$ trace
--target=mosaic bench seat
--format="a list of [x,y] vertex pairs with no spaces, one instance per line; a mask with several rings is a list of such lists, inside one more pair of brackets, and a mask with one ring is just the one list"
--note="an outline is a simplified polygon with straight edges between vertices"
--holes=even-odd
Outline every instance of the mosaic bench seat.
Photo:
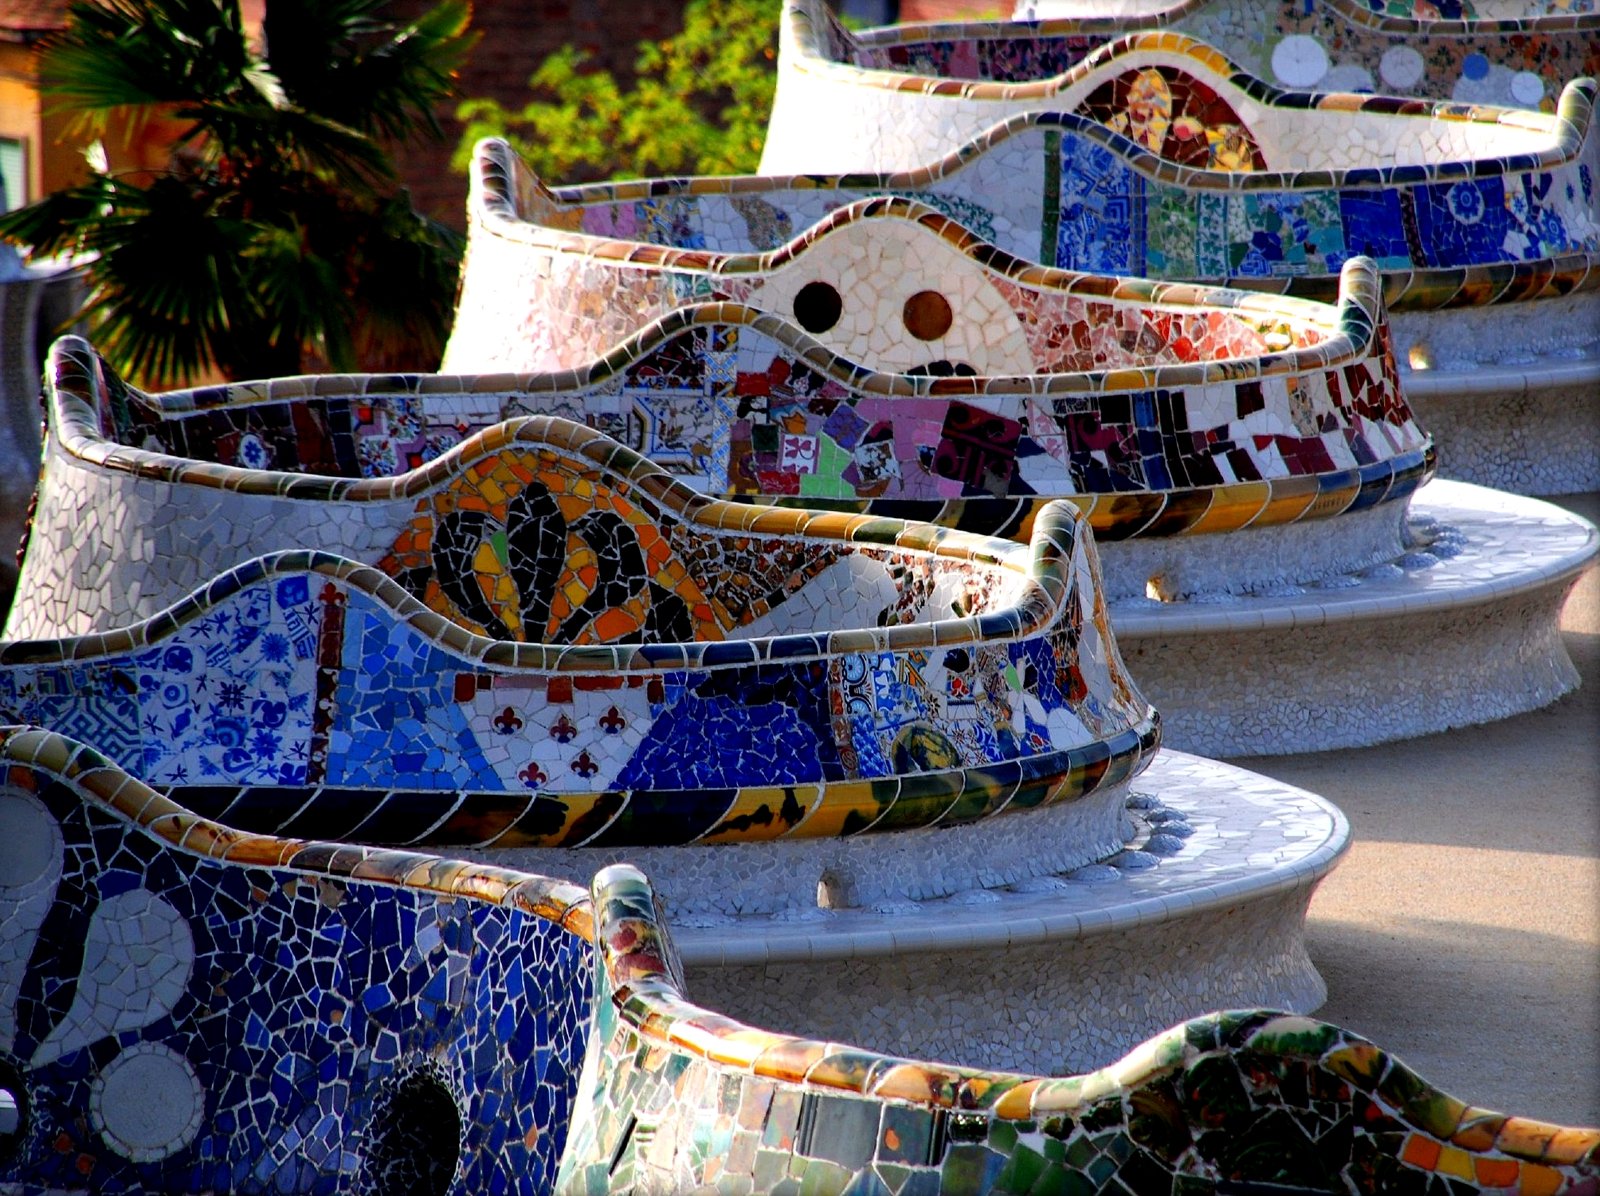
[[1382,267],[1408,398],[1439,441],[1451,476],[1539,494],[1600,486],[1591,433],[1594,390],[1600,382],[1600,313],[1595,296],[1600,250],[1600,135],[1593,130],[1594,80],[1568,81],[1550,114],[1370,95],[1286,93],[1242,71],[1213,49],[1177,32],[1129,34],[1067,69],[1017,84],[861,68],[829,57],[823,5],[795,0],[786,8],[778,93],[761,168],[767,174],[903,172],[888,181],[851,177],[845,182],[961,205],[963,222],[1010,254],[1067,268],[1330,296],[1341,262],[1360,252]]
[[[845,956],[861,1000],[894,991],[910,966],[946,971],[949,949],[994,936],[1015,982],[1013,1008],[1033,1007],[1064,985],[1135,988],[1128,1003],[1083,1002],[1081,1047],[1102,1063],[1158,1027],[1217,1005],[1263,1002],[1313,1009],[1325,992],[1302,943],[1305,904],[1349,836],[1338,815],[1273,788],[1255,803],[1209,762],[1172,763],[1141,793],[1127,787],[1155,756],[1156,718],[1124,674],[1108,626],[1090,539],[1070,505],[1046,506],[1033,521],[1031,546],[870,516],[742,506],[701,497],[615,442],[559,418],[529,417],[496,424],[403,476],[360,479],[243,469],[104,444],[94,451],[107,479],[144,479],[128,492],[54,510],[60,527],[114,511],[126,528],[174,531],[170,546],[111,541],[97,581],[72,590],[40,579],[23,593],[130,594],[148,602],[175,574],[284,544],[329,544],[358,562],[304,549],[247,559],[173,607],[107,632],[0,644],[0,710],[84,737],[197,812],[240,827],[403,846],[448,846],[546,873],[584,876],[620,857],[643,863],[700,936],[694,961],[756,1005],[773,998],[772,982],[747,978],[753,962]],[[275,412],[269,383],[250,402],[239,389],[233,447],[326,461],[362,456],[345,407],[292,404]],[[964,1010],[1005,1011],[975,997],[951,1005],[916,1046],[1021,1050],[1004,1023],[982,1034]],[[1259,932],[1198,962],[1175,948],[1157,964],[1122,947],[1122,936],[1229,939],[1244,920]],[[454,380],[436,393],[498,406],[503,396]],[[108,420],[142,401],[105,375]],[[1065,903],[1055,888],[1098,877],[1110,885]],[[856,1025],[855,999],[833,1003],[832,1017]],[[219,424],[179,431],[226,444]],[[934,930],[901,925],[907,913],[936,917]],[[1171,981],[1139,990],[1154,968]],[[27,561],[51,565],[35,539]],[[1069,957],[1064,941],[1098,939]]]
[[821,40],[831,59],[865,68],[1003,83],[1036,80],[1069,68],[1096,47],[1125,34],[1162,29],[1180,32],[1209,43],[1253,75],[1298,90],[1373,92],[1549,111],[1562,86],[1581,75],[1600,75],[1600,14],[1588,0],[1460,0],[1439,4],[1409,0],[1322,0],[1310,5],[1301,0],[1123,0],[1109,4],[1083,0],[1018,0],[1014,20],[899,26],[859,31],[828,29]]
[[[765,500],[836,503],[1024,537],[1033,511],[1050,498],[1068,497],[1086,511],[1103,551],[1108,597],[1234,591],[1359,569],[1404,552],[1404,501],[1430,471],[1429,443],[1400,396],[1371,264],[1350,263],[1335,306],[1041,269],[1006,257],[946,216],[912,200],[862,199],[811,180],[740,178],[653,180],[548,193],[503,143],[483,142],[477,155],[468,264],[445,369],[526,371],[565,362],[586,336],[598,350],[652,314],[684,313],[685,296],[741,304],[766,313],[754,328],[729,329],[688,368],[632,370],[620,404],[609,394],[584,399],[584,416],[709,492]],[[671,392],[680,393],[676,448],[654,432]],[[1222,560],[1208,537],[1249,526]],[[761,227],[793,238],[763,253]],[[941,315],[941,328],[923,325],[924,307]]]
[[1528,1194],[1589,1191],[1600,1168],[1600,1132],[1552,1126],[1472,1108],[1435,1090],[1374,1045],[1329,1025],[1264,1011],[1210,1015],[1172,1028],[1106,1070],[1057,1079],[950,1067],[756,1029],[686,1000],[675,950],[647,880],[628,866],[602,871],[590,890],[521,872],[409,853],[245,833],[196,816],[125,774],[92,749],[35,728],[0,729],[0,900],[9,932],[0,939],[0,1088],[16,1115],[0,1136],[0,1184],[63,1192],[214,1191],[461,1193],[740,1190],[959,1192],[1120,1191],[1273,1183],[1273,1191],[1400,1190],[1454,1180]]
[[[414,485],[301,478],[325,500],[253,534],[256,549],[299,538],[358,553],[350,529],[383,537],[373,565],[315,550],[268,552],[217,576],[176,605],[107,633],[0,643],[0,706],[10,718],[92,738],[113,760],[202,813],[252,831],[295,813],[300,832],[378,842],[563,849],[719,846],[689,854],[725,874],[706,896],[728,911],[815,905],[821,851],[842,888],[859,903],[951,891],[1007,853],[1012,880],[1087,863],[1122,846],[1126,781],[1147,765],[1158,740],[1156,715],[1122,671],[1096,582],[1092,543],[1065,504],[1041,512],[1030,547],[899,521],[751,507],[699,497],[615,442],[566,421],[539,417],[497,426],[437,461]],[[856,843],[855,837],[935,828],[948,867],[928,877],[892,843]],[[257,510],[275,512],[270,487]]]
[[[1587,523],[1550,509],[1436,481],[1414,500],[1399,474],[1378,504],[1305,498],[1256,507],[1233,450],[1247,443],[1301,472],[1303,440],[1331,411],[1304,400],[1327,393],[1337,408],[1384,388],[1382,437],[1416,452],[1415,423],[1396,380],[1369,267],[1353,259],[1340,267],[1341,306],[1332,317],[1284,307],[1356,341],[1375,328],[1365,369],[1312,364],[1341,334],[1264,356],[1261,383],[1222,361],[1197,389],[1168,361],[1175,331],[1159,315],[1169,302],[1240,313],[1250,308],[1232,290],[1175,291],[1147,282],[1075,276],[1025,264],[956,223],[956,217],[1028,254],[1017,230],[1041,227],[1037,207],[995,216],[970,203],[966,158],[951,160],[947,194],[931,176],[662,179],[548,191],[502,143],[483,142],[476,157],[468,260],[449,368],[528,369],[592,318],[617,335],[644,315],[696,296],[733,294],[803,325],[836,351],[903,370],[942,361],[948,378],[874,381],[875,388],[953,398],[894,409],[933,408],[917,425],[893,419],[893,475],[860,463],[886,451],[823,401],[768,384],[766,358],[742,338],[732,377],[706,368],[705,383],[732,406],[700,418],[700,444],[732,425],[727,473],[636,438],[633,443],[717,493],[717,478],[768,501],[855,502],[875,509],[1016,535],[1043,492],[1087,499],[1124,652],[1166,718],[1169,745],[1220,756],[1362,745],[1501,717],[1547,704],[1578,682],[1557,631],[1561,601],[1596,548]],[[1041,321],[1032,305],[1014,301],[1032,369],[1081,371],[1013,379],[955,375],[968,345],[988,346],[1005,326],[1004,301],[972,305],[973,333],[958,323],[974,275],[1003,292],[1011,279],[1139,304],[1139,315],[1118,314],[1116,346],[1094,339],[1102,320],[1090,305]],[[929,295],[951,295],[949,336],[921,347],[906,321]],[[1574,459],[1594,459],[1583,406],[1562,415],[1583,425],[1559,446]],[[925,201],[942,209],[916,232],[867,213],[913,212]],[[998,180],[1008,161],[978,153],[969,165],[1009,195],[1030,191]],[[940,463],[976,459],[988,473],[975,481],[938,477]],[[836,326],[815,317],[805,290],[837,294]],[[999,474],[1036,495],[1001,502],[983,489]],[[605,400],[599,419],[626,435],[629,404]],[[939,501],[888,504],[875,493],[943,491]],[[777,425],[759,457],[754,429],[764,420]],[[1279,475],[1272,487],[1286,497],[1306,480]],[[1053,481],[1039,470],[1053,458],[1066,465]],[[1234,405],[1215,406],[1222,385],[1235,389]],[[1506,586],[1508,545],[1520,583]],[[1007,417],[980,426],[975,409]],[[1529,534],[1506,534],[1507,517]],[[634,406],[635,438],[646,424]]]
[[[469,438],[507,436],[502,417],[525,411],[556,411],[628,440],[694,485],[743,497],[924,517],[1025,538],[1050,494],[864,501],[862,473],[916,474],[923,489],[968,490],[911,462],[994,443],[974,420],[1011,385],[1016,422],[1062,418],[1060,489],[1140,477],[1146,432],[1126,425],[1115,472],[1068,440],[1105,431],[1094,397],[1042,400],[1027,380],[871,376],[753,309],[726,303],[681,308],[592,368],[552,375],[435,375],[280,379],[150,397],[124,387],[81,341],[62,341],[52,359],[47,459],[22,586],[7,628],[12,638],[84,633],[147,617],[220,572],[261,552],[314,543],[405,578],[421,558],[399,543],[415,512],[406,499],[459,467],[438,456]],[[1189,394],[1198,405],[1243,386],[1249,427],[1314,427],[1296,405],[1311,395],[1368,394],[1349,408],[1316,399],[1331,430],[1319,439],[1249,438],[1223,422],[1216,431],[1266,449],[1261,468],[1286,473],[1279,444],[1348,452],[1417,446],[1358,468],[1162,494],[1123,490],[1075,497],[1106,544],[1103,584],[1148,692],[1173,696],[1166,709],[1177,747],[1220,754],[1340,747],[1499,717],[1549,702],[1577,682],[1556,627],[1561,600],[1595,547],[1586,523],[1538,504],[1516,508],[1509,532],[1497,497],[1435,482],[1408,523],[1410,493],[1427,468],[1426,441],[1392,398],[1392,373],[1370,364],[1307,371],[1296,384],[1207,383],[1181,390],[1182,372],[1157,371],[1174,388],[1132,393],[1154,416],[1184,426]],[[765,496],[711,484],[734,458],[749,462]],[[1476,631],[1421,650],[1470,607]],[[1208,660],[1220,617],[1232,623],[1234,652]],[[1355,301],[1340,312],[1351,340],[1371,334]],[[1349,613],[1359,612],[1370,651],[1347,651]],[[1509,544],[1520,579],[1537,583],[1510,594],[1502,581]],[[1018,462],[1059,461],[1018,437]],[[1261,676],[1213,692],[1243,661]],[[813,489],[824,466],[840,473],[832,488]],[[811,443],[783,460],[784,438]],[[1294,469],[1314,468],[1315,454],[1301,451]],[[769,482],[780,471],[799,481],[792,489]],[[1389,651],[1415,668],[1390,669]]]

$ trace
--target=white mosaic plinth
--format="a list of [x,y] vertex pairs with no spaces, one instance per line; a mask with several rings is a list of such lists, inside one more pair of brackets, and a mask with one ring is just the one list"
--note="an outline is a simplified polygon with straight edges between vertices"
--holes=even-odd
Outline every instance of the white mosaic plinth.
[[1153,704],[1163,712],[1165,744],[1213,756],[1279,754],[1371,745],[1499,719],[1547,705],[1580,682],[1560,635],[1560,609],[1580,574],[1593,563],[1599,541],[1594,525],[1549,503],[1458,482],[1437,480],[1420,490],[1410,506],[1419,547],[1395,562],[1316,585],[1275,587],[1272,592],[1189,603],[1134,599],[1111,603],[1112,620],[1123,658]]
[[1443,476],[1528,495],[1558,495],[1600,490],[1600,350],[1568,361],[1515,365],[1481,365],[1461,370],[1402,371],[1403,389],[1419,422],[1429,430],[1440,450],[1440,471]]
[[1391,319],[1404,394],[1418,420],[1435,441],[1441,476],[1531,495],[1568,494],[1600,489],[1600,313],[1592,292],[1530,302],[1393,314]]
[[[673,921],[692,999],[754,1024],[780,1016],[797,1033],[974,1066],[1072,1073],[1105,1065],[1157,1031],[1188,1017],[1220,1008],[1262,1006],[1309,1012],[1322,1004],[1327,990],[1303,947],[1304,916],[1313,890],[1348,845],[1349,825],[1335,806],[1312,794],[1225,764],[1164,750],[1131,788],[1154,799],[1156,823],[1144,817],[1139,849],[1116,861],[1004,889],[973,891],[938,900],[895,903],[877,910],[813,910],[808,917]],[[1161,834],[1173,822],[1189,827],[1187,837]]]

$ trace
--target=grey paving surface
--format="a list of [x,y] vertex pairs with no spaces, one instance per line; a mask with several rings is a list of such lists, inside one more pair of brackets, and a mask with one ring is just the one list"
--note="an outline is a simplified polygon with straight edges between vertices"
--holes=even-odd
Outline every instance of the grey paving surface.
[[[1549,708],[1505,721],[1362,750],[1235,761],[1329,797],[1350,817],[1355,841],[1347,858],[1323,884],[1311,906],[1307,943],[1330,988],[1330,999],[1317,1015],[1365,1034],[1396,1054],[1433,1083],[1462,1099],[1506,1112],[1578,1125],[1600,1126],[1600,573],[1591,570],[1580,582],[1563,612],[1564,637],[1585,685]],[[1592,520],[1600,519],[1600,494],[1554,500]]]

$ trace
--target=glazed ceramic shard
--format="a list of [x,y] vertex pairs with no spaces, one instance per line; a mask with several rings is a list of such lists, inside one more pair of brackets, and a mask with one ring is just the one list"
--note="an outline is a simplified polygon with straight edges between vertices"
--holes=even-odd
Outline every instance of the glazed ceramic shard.
[[[719,843],[956,826],[1110,793],[1146,764],[1157,740],[1155,716],[1121,669],[1096,583],[1092,543],[1066,504],[1040,513],[1031,548],[893,520],[752,507],[700,497],[615,442],[564,420],[541,417],[497,425],[403,480],[291,477],[315,529],[275,529],[367,559],[370,564],[312,551],[268,554],[234,568],[153,618],[102,634],[0,646],[0,707],[8,717],[87,736],[130,772],[249,829],[295,810],[302,824],[368,841],[554,847]],[[385,529],[377,547],[353,540],[353,536]]]
[[962,219],[976,229],[991,221],[1000,248],[1046,264],[1167,279],[1187,278],[1325,296],[1343,260],[1369,253],[1384,271],[1401,361],[1411,370],[1408,393],[1427,426],[1439,425],[1455,476],[1541,494],[1600,485],[1590,441],[1592,395],[1600,376],[1600,320],[1594,295],[1600,246],[1600,138],[1593,130],[1594,81],[1566,82],[1551,114],[1361,95],[1288,93],[1243,72],[1214,50],[1176,31],[1126,35],[1066,69],[1020,84],[868,68],[830,59],[810,30],[819,16],[807,0],[786,10],[779,90],[762,165],[763,172],[905,172],[887,185],[972,206]]
[[[813,1172],[832,1189],[872,1173],[905,1174],[922,1191],[1015,1192],[1019,1173],[1112,1193],[1184,1176],[1334,1189],[1375,1171],[1397,1184],[1468,1172],[1482,1186],[1534,1192],[1581,1184],[1595,1175],[1600,1134],[1493,1115],[1440,1094],[1372,1044],[1323,1023],[1264,1011],[1214,1015],[1174,1027],[1104,1071],[1058,1079],[955,1068],[756,1029],[689,1002],[657,899],[640,873],[622,866],[596,876],[592,890],[512,870],[409,853],[245,833],[201,818],[134,780],[93,750],[48,732],[10,727],[0,733],[7,857],[45,864],[50,948],[38,931],[0,938],[0,961],[26,961],[0,1084],[17,1102],[17,1127],[0,1140],[0,1184],[67,1192],[126,1190],[308,1193],[393,1187],[412,1192],[692,1190],[727,1174],[756,1192]],[[36,1054],[97,964],[76,950],[107,901],[175,910],[193,955],[171,1014],[146,1019],[134,1003],[128,1029],[46,1062]],[[1344,1117],[1345,1133],[1320,1133]],[[1322,1150],[1294,1149],[1309,1136]]]
[[1467,0],[1440,4],[1402,0],[1327,0],[1311,5],[1298,0],[1125,0],[1111,4],[1080,0],[1018,0],[1015,20],[890,27],[855,32],[819,25],[809,10],[810,34],[832,61],[873,69],[1001,83],[1030,82],[1066,69],[1103,43],[1125,34],[1164,28],[1207,41],[1255,76],[1295,90],[1378,92],[1548,111],[1561,88],[1576,76],[1600,74],[1600,15],[1587,0]]

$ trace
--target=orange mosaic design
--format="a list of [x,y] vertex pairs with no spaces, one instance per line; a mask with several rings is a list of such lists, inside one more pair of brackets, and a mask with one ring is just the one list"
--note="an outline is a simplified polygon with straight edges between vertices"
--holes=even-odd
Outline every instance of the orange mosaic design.
[[[481,634],[531,643],[601,644],[637,641],[645,632],[661,592],[675,596],[688,611],[691,640],[719,641],[733,621],[709,601],[657,523],[641,508],[601,482],[597,471],[577,470],[553,452],[506,451],[476,460],[445,486],[421,498],[415,516],[377,567],[388,576],[396,577],[430,609]],[[533,561],[515,543],[519,517],[529,505],[517,499],[546,492],[557,513],[559,547],[547,544],[541,560]],[[532,588],[544,585],[546,602],[533,603]],[[468,529],[466,542],[458,532],[448,538],[441,532],[451,527]],[[545,615],[530,626],[530,606]],[[486,609],[500,622],[481,617]],[[605,534],[590,532],[598,524]]]

